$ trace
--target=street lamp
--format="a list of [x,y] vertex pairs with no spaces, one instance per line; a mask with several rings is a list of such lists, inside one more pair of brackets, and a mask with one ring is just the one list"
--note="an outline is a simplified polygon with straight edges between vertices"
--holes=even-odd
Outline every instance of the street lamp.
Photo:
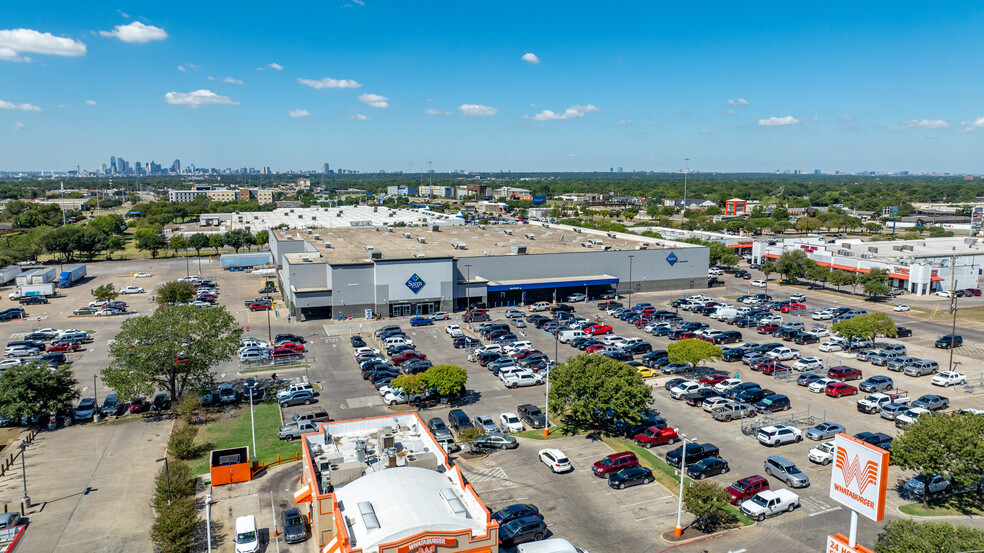
[[27,443],[21,442],[20,447],[21,451],[22,467],[23,488],[22,507],[22,515],[31,504],[30,496],[28,496],[26,484],[26,464],[25,460]]
[[630,286],[629,288],[628,303],[630,309],[632,306],[632,293],[633,289],[632,274],[632,262],[635,255],[628,255],[629,263],[629,282]]
[[257,457],[257,451],[255,437],[255,428],[253,408],[253,399],[256,392],[256,388],[257,384],[256,380],[246,382],[245,386],[249,393],[250,405],[251,430],[253,449],[253,460],[255,461]]
[[165,464],[166,479],[167,485],[167,489],[168,505],[172,504],[171,503],[171,490],[170,485],[169,470],[168,459],[166,455],[164,457],[155,461],[155,462],[159,462],[163,461]]
[[680,480],[678,504],[678,511],[677,522],[674,531],[674,535],[678,537],[682,536],[683,530],[681,525],[682,509],[682,498],[684,483],[684,479],[686,463],[686,451],[687,439],[685,434],[681,433],[679,435],[682,444],[681,449]]

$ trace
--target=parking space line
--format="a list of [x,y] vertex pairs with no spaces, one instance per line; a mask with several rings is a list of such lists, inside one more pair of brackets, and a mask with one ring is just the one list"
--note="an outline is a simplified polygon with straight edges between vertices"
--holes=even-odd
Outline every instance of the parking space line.
[[655,515],[644,517],[637,518],[636,521],[642,521],[660,517],[669,516],[676,514],[676,512],[668,512],[670,513],[666,513]]
[[825,510],[820,511],[808,514],[807,516],[811,517],[827,513],[836,511],[842,509],[841,505],[840,506],[832,507]]
[[647,500],[625,505],[621,505],[622,508],[635,506],[651,502],[666,499],[673,496],[668,495],[661,497]]

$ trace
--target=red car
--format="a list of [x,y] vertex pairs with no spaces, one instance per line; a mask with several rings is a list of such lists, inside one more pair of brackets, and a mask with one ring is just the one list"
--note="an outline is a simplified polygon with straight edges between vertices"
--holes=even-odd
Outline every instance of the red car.
[[258,303],[253,303],[247,308],[251,311],[264,311],[270,309],[270,305],[266,304]]
[[845,366],[839,366],[835,367],[832,367],[828,370],[827,377],[843,381],[853,380],[862,378],[862,371],[860,370]]
[[613,332],[613,328],[608,325],[596,324],[588,327],[584,330],[587,334],[594,335],[608,334]]
[[973,288],[969,288],[965,290],[973,296],[981,296],[983,292],[979,289]]
[[45,351],[48,353],[59,353],[73,351],[77,351],[80,347],[80,345],[67,342],[60,342],[47,347]]
[[703,335],[699,335],[701,336],[697,336],[697,338],[703,341],[711,343],[714,343],[714,339],[713,336]]
[[826,395],[833,397],[841,397],[847,395],[854,395],[858,393],[857,387],[841,382],[832,382],[827,385],[825,391]]
[[634,438],[637,444],[650,449],[653,445],[673,444],[680,440],[675,430],[671,428],[661,428],[653,426],[638,434],[636,434]]
[[585,349],[586,353],[594,353],[600,350],[604,350],[608,346],[606,344],[598,343],[600,344],[595,344]]
[[400,365],[409,360],[414,359],[426,359],[426,355],[422,353],[412,350],[407,350],[397,354],[397,355],[391,358],[391,362],[397,365]]
[[698,382],[709,386],[713,386],[731,377],[730,375],[725,373],[712,373],[702,377]]
[[271,352],[271,356],[275,358],[278,357],[286,357],[299,356],[300,352],[296,350],[290,348],[282,347],[275,347]]
[[774,332],[780,328],[778,324],[772,323],[758,325],[757,329],[758,333],[763,334],[770,334]]
[[285,343],[278,344],[275,348],[279,349],[283,348],[290,349],[297,352],[301,352],[305,351],[305,346],[301,344],[290,342],[283,342]]
[[531,355],[538,354],[542,354],[542,352],[535,350],[522,350],[512,354],[512,358],[519,360],[525,359]]
[[778,373],[788,373],[790,367],[774,360],[770,360],[775,362],[766,364],[761,366],[761,373],[764,375],[772,375]]
[[769,367],[773,367],[778,364],[781,364],[780,360],[769,358],[757,361],[750,364],[750,368],[753,370],[762,370]]
[[746,499],[753,497],[759,493],[770,489],[770,485],[768,479],[758,474],[738,480],[726,489],[730,497],[730,501],[733,505],[738,504]]
[[654,314],[657,311],[653,308],[646,308],[641,311],[640,314],[643,317],[648,317]]
[[633,323],[637,328],[641,328],[651,322],[651,319],[644,315],[643,317],[634,321]]
[[783,305],[780,309],[781,312],[786,313],[793,312],[801,310],[806,309],[806,306],[800,303],[796,302],[792,302],[787,305]]
[[138,397],[131,400],[129,408],[129,413],[141,413],[149,410],[150,404],[144,399],[146,398]]

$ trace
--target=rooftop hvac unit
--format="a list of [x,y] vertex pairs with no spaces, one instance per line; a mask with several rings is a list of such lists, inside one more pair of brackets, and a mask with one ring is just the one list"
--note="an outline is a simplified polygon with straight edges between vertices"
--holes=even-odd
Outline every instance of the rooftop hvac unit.
[[590,242],[581,242],[581,245],[586,248],[591,248],[593,244]]
[[616,236],[614,232],[608,232],[607,235],[610,238],[616,238]]
[[531,240],[535,240],[535,235],[531,234],[532,233],[529,233],[525,234],[526,239]]
[[848,243],[841,243],[840,245],[844,248],[850,249],[852,248],[852,244]]
[[603,245],[603,241],[599,239],[591,239],[590,242],[596,245]]
[[410,239],[412,236],[410,232],[404,232],[402,233],[405,238]]
[[612,246],[610,245],[604,245],[603,248],[604,251],[612,251]]
[[512,254],[527,254],[527,244],[514,244],[511,248]]
[[468,248],[465,242],[453,242],[452,245],[455,249],[459,249],[463,250]]
[[506,229],[505,228],[502,232],[506,235],[510,235],[510,237],[513,233],[512,230]]
[[647,250],[648,248],[648,244],[646,243],[639,243],[641,244],[637,244],[635,248],[637,250]]
[[386,230],[386,232],[391,233],[393,232],[393,229],[389,227],[387,227]]
[[434,223],[431,223],[430,226],[430,230],[433,232],[440,232],[440,228],[438,224]]
[[375,260],[381,259],[383,253],[379,250],[373,249],[368,251],[370,259]]
[[868,247],[868,252],[877,254],[879,250],[877,247]]
[[413,254],[415,258],[421,258],[426,256],[427,255],[421,252],[416,252]]
[[420,243],[426,243],[426,238],[422,236],[418,236],[416,240]]
[[582,232],[580,228],[574,227],[573,230],[576,233],[580,233]]

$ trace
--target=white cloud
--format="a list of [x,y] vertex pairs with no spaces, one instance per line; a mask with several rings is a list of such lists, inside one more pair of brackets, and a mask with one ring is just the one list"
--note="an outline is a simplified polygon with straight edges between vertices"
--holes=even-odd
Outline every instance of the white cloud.
[[687,110],[678,108],[676,109],[674,109],[674,113],[680,114],[684,114],[688,113]]
[[424,114],[435,115],[452,115],[451,112],[439,109],[433,108],[428,108],[424,110]]
[[91,105],[94,106],[99,104],[95,101],[90,99],[86,99],[85,102],[87,105]]
[[57,104],[56,107],[61,108],[67,108],[70,106],[66,104]]
[[19,130],[23,128],[24,126],[25,125],[21,122],[17,121],[11,128],[14,130]]
[[119,9],[116,10],[123,18],[128,19],[130,18],[130,15],[123,11]]
[[182,71],[180,72],[185,72],[187,71],[185,67],[181,65],[179,65],[178,67],[177,65],[177,70]]
[[483,105],[473,104],[462,104],[457,108],[463,115],[470,116],[488,116],[497,114],[498,108]]
[[903,121],[902,124],[908,127],[915,128],[938,129],[947,128],[951,125],[943,120],[912,119],[914,120]]
[[365,6],[365,4],[364,0],[352,0],[354,3],[359,5],[360,6]]
[[733,110],[728,110],[727,115],[734,115],[735,113],[735,111]]
[[840,121],[847,122],[854,121],[855,119],[854,115],[844,113],[846,114],[839,115],[838,120]]
[[196,108],[203,105],[236,105],[240,104],[226,96],[219,95],[209,90],[203,89],[187,93],[177,92],[169,92],[165,94],[165,99],[168,103],[178,105],[183,105],[190,108]]
[[316,89],[333,88],[360,88],[362,85],[354,80],[348,79],[335,79],[327,77],[319,80],[309,79],[303,79],[299,78],[298,82]]
[[620,120],[616,122],[616,125],[627,125],[632,123],[632,120],[628,119],[623,119],[625,120]]
[[20,62],[28,62],[32,59],[21,55],[21,53],[31,53],[74,57],[86,55],[86,44],[67,37],[57,37],[49,33],[42,33],[36,30],[20,28],[18,29],[0,30],[0,60]]
[[525,61],[531,64],[540,64],[540,59],[534,53],[528,52],[523,55],[522,58]]
[[305,109],[296,109],[294,110],[289,110],[288,113],[291,118],[299,118],[306,117],[310,116],[310,112]]
[[168,34],[162,28],[151,25],[146,25],[138,21],[135,21],[127,25],[121,25],[117,26],[111,31],[100,31],[100,35],[109,38],[117,38],[123,42],[134,43],[143,43],[167,39]]
[[362,121],[369,120],[370,118],[364,115],[359,113],[352,114],[349,118]]
[[238,85],[244,84],[242,80],[235,79],[231,77],[228,76],[223,79],[223,82],[233,84],[240,84]]
[[767,119],[762,119],[758,120],[758,126],[783,126],[799,124],[800,120],[790,115],[779,117],[773,116]]
[[968,121],[962,121],[961,124],[965,127],[962,132],[972,132],[976,130],[984,128],[984,116],[976,118],[974,121],[966,122]]
[[207,79],[213,81],[215,80],[215,77],[213,76],[208,76]]
[[744,106],[749,105],[749,103],[746,99],[742,98],[739,98],[735,99],[730,99],[728,100],[728,104],[736,106]]
[[381,95],[368,93],[364,93],[357,97],[358,100],[372,107],[379,108],[388,108],[389,106],[387,97]]
[[558,120],[582,117],[587,113],[600,111],[600,108],[590,104],[586,105],[577,105],[569,107],[562,113],[557,113],[550,110],[545,110],[532,116],[526,115],[525,118],[539,121]]
[[716,131],[714,130],[701,130],[701,134],[707,135],[711,135],[716,133]]
[[273,63],[268,64],[268,67],[278,71],[283,70],[283,66],[275,62]]
[[816,121],[820,118],[816,115],[813,116],[805,117],[804,117],[800,120],[803,121]]
[[24,103],[16,104],[8,101],[0,100],[0,109],[16,110],[21,111],[33,111],[40,112],[43,110],[39,107],[28,103]]

